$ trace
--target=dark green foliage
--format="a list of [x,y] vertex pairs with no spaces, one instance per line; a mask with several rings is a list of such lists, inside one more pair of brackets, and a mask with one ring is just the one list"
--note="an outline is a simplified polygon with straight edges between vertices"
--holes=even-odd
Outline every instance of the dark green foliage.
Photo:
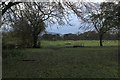
[[2,45],[2,49],[15,49],[15,44],[7,44],[3,43]]
[[16,49],[20,48],[24,48],[25,46],[25,44],[22,44],[22,40],[19,38],[15,36],[14,37],[14,32],[10,32],[4,33],[3,31],[2,36],[3,36],[2,39],[2,49],[13,49],[18,48]]
[[68,33],[70,34],[66,34],[62,37],[66,40],[77,40],[78,39],[76,34]]
[[22,50],[13,49],[9,50],[8,49],[4,49],[3,51],[2,49],[2,58],[4,59],[8,58],[12,58],[22,56],[24,55]]
[[44,34],[43,36],[42,34],[42,39],[45,40],[55,41],[58,40],[63,40],[62,36],[59,35],[61,34]]

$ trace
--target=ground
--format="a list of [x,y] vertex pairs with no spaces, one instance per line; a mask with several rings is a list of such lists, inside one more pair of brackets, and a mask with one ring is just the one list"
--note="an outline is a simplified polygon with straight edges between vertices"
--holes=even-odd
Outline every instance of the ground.
[[[43,40],[42,45],[45,44],[42,49],[27,49],[23,50],[25,55],[23,57],[11,58],[7,59],[3,59],[3,78],[118,78],[118,52],[117,41],[109,41],[115,44],[111,45],[113,44],[109,45],[108,46],[107,41],[106,42],[107,46],[102,47],[91,45],[90,44],[89,42],[93,42],[92,41],[88,41],[89,46],[88,44],[88,46],[77,48],[70,48],[60,47],[54,46],[59,44],[60,46],[60,40],[59,43],[57,41],[52,43],[52,41],[46,41],[46,45],[44,42]],[[61,41],[62,44],[65,41]],[[31,60],[29,61],[23,61],[25,60]],[[73,41],[71,42],[75,42],[77,41]],[[95,43],[96,42],[92,43],[95,44]],[[53,45],[52,46],[52,47],[49,46]],[[80,42],[82,42],[81,40]],[[47,44],[48,43],[50,44]],[[62,45],[63,47],[63,44]],[[50,47],[47,47],[48,46]]]

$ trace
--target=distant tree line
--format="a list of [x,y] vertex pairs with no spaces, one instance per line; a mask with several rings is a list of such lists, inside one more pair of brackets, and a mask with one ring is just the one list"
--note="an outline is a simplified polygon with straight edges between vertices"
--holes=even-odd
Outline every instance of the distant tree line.
[[[57,40],[99,40],[99,35],[98,37],[99,34],[95,31],[90,31],[86,32],[78,34],[73,34],[71,33],[62,35],[58,34],[45,34],[41,36],[41,39],[44,40],[56,41]],[[103,36],[103,40],[118,40],[118,33],[112,33],[108,32]]]

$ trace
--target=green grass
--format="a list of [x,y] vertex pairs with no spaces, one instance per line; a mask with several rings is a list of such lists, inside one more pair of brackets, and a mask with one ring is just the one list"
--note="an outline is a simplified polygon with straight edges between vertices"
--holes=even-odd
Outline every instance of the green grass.
[[[39,49],[26,49],[24,52],[26,56],[27,57],[19,57],[14,59],[8,60],[8,63],[5,63],[5,59],[3,59],[3,78],[117,78],[118,76],[118,52],[117,41],[109,41],[112,43],[108,45],[106,40],[105,42],[107,43],[104,43],[105,47],[96,47],[97,45],[97,41],[71,41],[72,43],[77,42],[84,42],[84,45],[87,46],[94,46],[92,47],[71,48],[61,48],[60,46],[64,47],[64,42],[67,42],[65,41],[54,41],[56,42],[50,41],[42,41],[43,48]],[[21,59],[25,59],[34,60],[36,61],[21,61]],[[49,48],[49,46],[54,46],[54,48]],[[114,47],[111,47],[112,46]],[[44,48],[45,47],[47,48]]]
[[[54,46],[58,47],[56,46],[61,47],[67,46],[64,44],[67,42],[71,42],[71,45],[68,46],[73,46],[75,42],[76,43],[83,43],[85,47],[86,46],[99,46],[99,40],[82,40],[74,41],[70,40],[68,41],[41,41],[42,48],[43,47],[49,47]],[[104,40],[103,45],[104,46],[118,46],[118,40]]]

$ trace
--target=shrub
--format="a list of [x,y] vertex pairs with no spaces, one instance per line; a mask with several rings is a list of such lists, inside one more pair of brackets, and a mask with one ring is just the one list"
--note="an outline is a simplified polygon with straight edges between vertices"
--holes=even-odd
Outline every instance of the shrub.
[[2,50],[2,58],[4,59],[10,57],[8,58],[13,57],[11,58],[16,57],[20,57],[21,55],[21,58],[24,54],[23,50],[19,50],[15,49],[9,50],[5,49],[7,50]]
[[21,49],[25,48],[25,46],[20,44],[10,43],[6,43],[8,44],[3,43],[2,45],[2,49],[11,49],[9,50],[14,49]]

